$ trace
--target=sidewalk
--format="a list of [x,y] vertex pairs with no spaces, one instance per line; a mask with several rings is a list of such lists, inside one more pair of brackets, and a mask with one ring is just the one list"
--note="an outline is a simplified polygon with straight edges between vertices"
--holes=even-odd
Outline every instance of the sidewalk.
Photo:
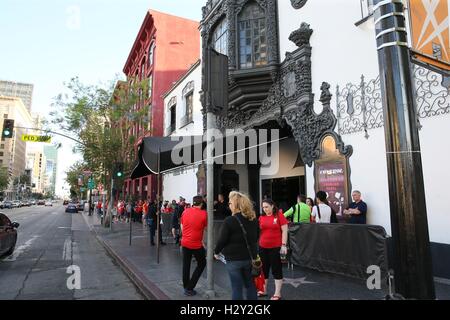
[[[89,216],[85,212],[83,216],[91,231],[95,233],[98,240],[149,300],[206,300],[205,292],[207,287],[206,276],[206,268],[196,288],[198,295],[191,297],[184,296],[181,278],[182,272],[182,258],[179,246],[174,244],[174,240],[168,237],[163,240],[168,244],[160,247],[160,261],[157,265],[156,246],[150,246],[149,230],[139,223],[132,223],[132,244],[129,246],[129,224],[124,222],[114,223],[111,231],[107,228],[102,227],[96,214]],[[293,270],[288,270],[285,265],[283,272],[285,281],[282,291],[283,300],[381,300],[388,294],[388,287],[383,284],[381,290],[368,290],[365,281],[327,273],[323,273],[295,266]],[[230,282],[224,264],[218,261],[214,261],[214,282],[215,300],[231,300]],[[450,299],[450,283],[435,283],[437,299]],[[268,290],[269,297],[260,300],[270,299],[270,294],[274,293],[274,282],[271,277]],[[191,273],[195,267],[195,263],[192,264]]]

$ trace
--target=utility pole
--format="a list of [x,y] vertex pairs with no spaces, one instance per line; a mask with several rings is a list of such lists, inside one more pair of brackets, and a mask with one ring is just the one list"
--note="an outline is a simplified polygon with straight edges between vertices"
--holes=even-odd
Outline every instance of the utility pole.
[[374,14],[384,116],[385,139],[388,174],[392,237],[394,248],[394,275],[395,291],[406,298],[419,299],[435,299],[435,295],[425,197],[424,184],[416,110],[411,79],[410,60],[403,4],[401,0],[374,0]]

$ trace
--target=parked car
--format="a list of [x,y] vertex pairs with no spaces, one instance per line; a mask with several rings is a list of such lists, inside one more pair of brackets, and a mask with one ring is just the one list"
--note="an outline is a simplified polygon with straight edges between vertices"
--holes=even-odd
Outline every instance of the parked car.
[[19,200],[16,200],[12,201],[12,208],[20,208],[21,204]]
[[4,214],[0,212],[0,258],[5,257],[11,255],[14,251],[17,240],[17,233],[16,229],[19,227],[19,223],[15,222],[11,222],[9,218]]
[[5,208],[12,209],[13,205],[11,201],[4,201],[3,204],[3,208]]
[[77,205],[74,203],[69,203],[66,208],[65,211],[65,212],[72,213],[78,213]]
[[36,205],[37,203],[37,201],[36,200],[32,200],[31,203],[31,205]]
[[40,205],[45,205],[45,200],[38,200],[37,204]]
[[85,201],[82,200],[77,203],[77,207],[78,211],[84,211]]
[[44,202],[46,203],[43,205],[48,206],[53,206],[53,205],[52,201],[48,200]]

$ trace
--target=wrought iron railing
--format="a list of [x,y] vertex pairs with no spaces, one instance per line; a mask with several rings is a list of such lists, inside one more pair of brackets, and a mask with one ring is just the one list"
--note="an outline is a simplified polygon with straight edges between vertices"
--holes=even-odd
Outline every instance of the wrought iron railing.
[[[350,83],[342,88],[336,86],[336,113],[338,121],[337,126],[339,134],[343,135],[355,133],[363,131],[366,138],[369,138],[369,130],[382,127],[384,126],[383,112],[381,96],[380,80],[378,76],[375,80],[366,81],[364,76],[361,76],[361,82],[357,85]],[[413,71],[414,96],[415,96],[419,125],[419,129],[421,129],[420,119],[446,114],[450,113],[450,91],[448,86],[444,86],[444,80],[442,76],[434,71],[415,65]]]

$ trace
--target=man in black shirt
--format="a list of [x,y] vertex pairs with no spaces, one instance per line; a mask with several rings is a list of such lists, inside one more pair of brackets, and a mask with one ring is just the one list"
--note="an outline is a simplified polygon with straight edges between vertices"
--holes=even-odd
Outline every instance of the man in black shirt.
[[224,196],[221,194],[218,195],[218,200],[214,205],[214,215],[215,219],[217,219],[222,220],[231,215],[231,213],[228,206],[225,201]]
[[352,193],[352,197],[354,201],[349,206],[344,212],[345,215],[350,216],[349,223],[352,224],[366,224],[367,204],[363,201],[361,199],[361,192],[356,190]]

